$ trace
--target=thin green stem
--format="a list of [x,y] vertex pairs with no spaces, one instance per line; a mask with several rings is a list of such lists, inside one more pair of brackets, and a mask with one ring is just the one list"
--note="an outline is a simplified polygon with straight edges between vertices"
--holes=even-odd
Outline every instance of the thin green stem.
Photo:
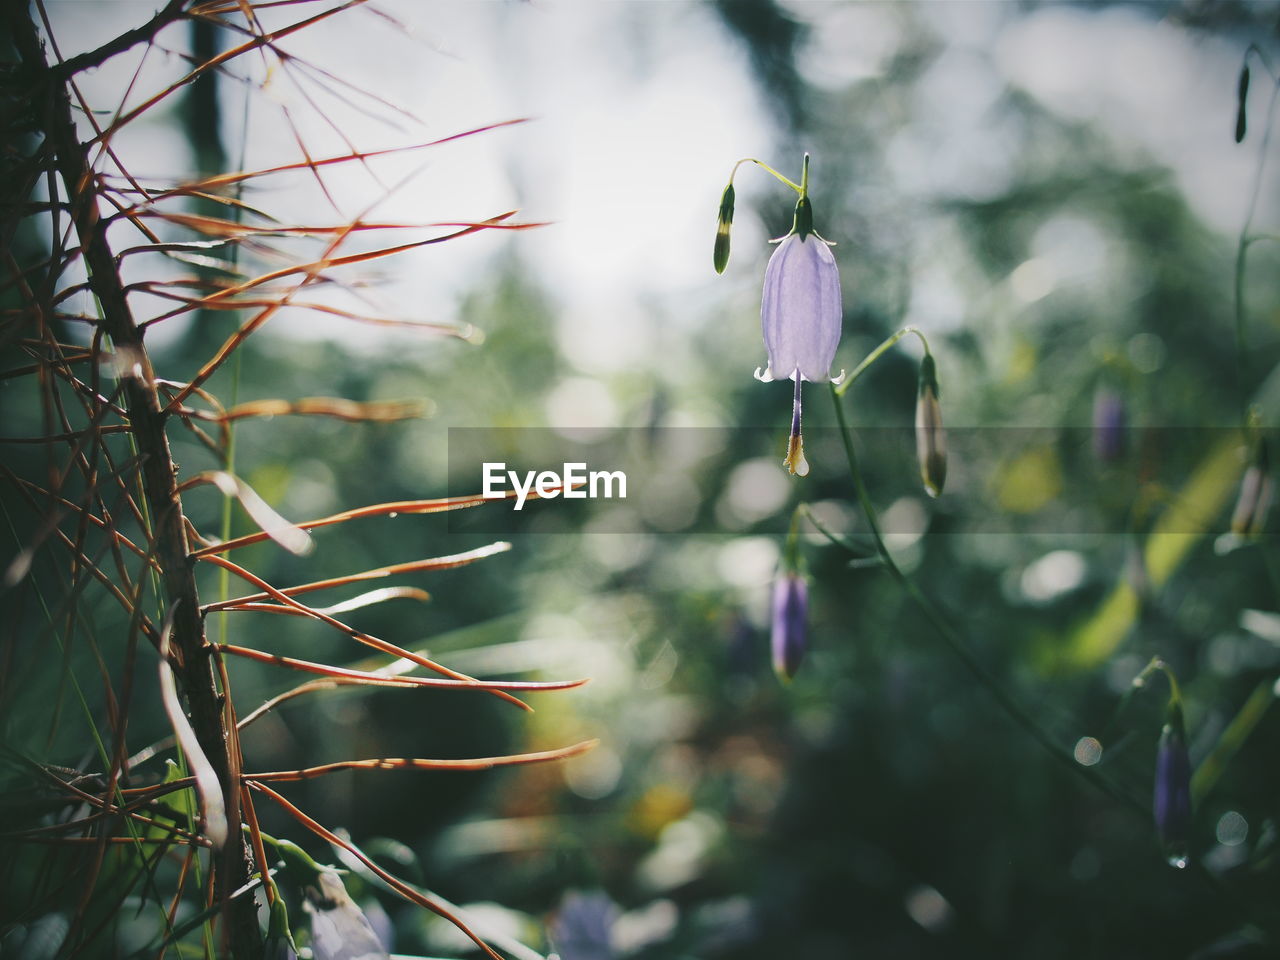
[[784,544],[782,563],[782,569],[786,572],[794,572],[800,569],[801,555],[799,548],[799,523],[801,516],[807,513],[806,505],[802,503],[797,505],[792,514],[788,534]]
[[1274,83],[1280,83],[1280,79],[1273,68],[1264,50],[1255,43],[1250,43],[1245,52],[1243,60],[1246,65],[1251,55],[1255,57],[1263,68],[1267,73]]
[[1246,217],[1239,235],[1235,260],[1233,288],[1236,350],[1236,368],[1237,390],[1242,423],[1248,424],[1247,350],[1245,288],[1245,279],[1248,249],[1252,242],[1250,233],[1257,210],[1271,137],[1273,132],[1275,106],[1280,94],[1280,82],[1272,75],[1273,85],[1265,116],[1266,120],[1248,203]]
[[[806,187],[796,183],[772,167],[754,158],[743,158],[735,163],[728,182],[731,185],[739,167],[745,163],[752,163],[760,167],[780,181],[804,196]],[[807,178],[807,163],[806,161],[805,177]]]
[[1150,676],[1157,672],[1163,672],[1170,686],[1170,706],[1181,709],[1182,699],[1179,685],[1175,674],[1165,661],[1160,656],[1155,656],[1133,681],[1133,688],[1137,689],[1143,687]]
[[841,404],[838,388],[832,387],[832,394],[845,451],[858,502],[866,519],[878,554],[885,568],[923,615],[943,643],[1015,723],[1055,759],[1111,798],[1128,806],[1145,817],[1150,814],[1144,804],[1119,789],[1093,767],[1083,766],[1076,762],[1071,752],[1060,746],[1013,697],[973,654],[946,618],[923,592],[899,567],[886,547],[877,517],[859,468],[850,430]]
[[[832,531],[817,518],[807,503],[801,503],[797,510],[814,528],[832,544],[848,552],[856,560],[867,560],[870,556],[865,549],[860,548],[849,540]],[[876,556],[872,558],[878,566],[880,562],[880,558]]]
[[836,397],[842,397],[859,377],[877,360],[900,340],[907,335],[912,334],[919,338],[926,354],[930,354],[929,344],[923,332],[914,326],[906,326],[894,333],[874,350],[851,372],[844,379],[835,389]]

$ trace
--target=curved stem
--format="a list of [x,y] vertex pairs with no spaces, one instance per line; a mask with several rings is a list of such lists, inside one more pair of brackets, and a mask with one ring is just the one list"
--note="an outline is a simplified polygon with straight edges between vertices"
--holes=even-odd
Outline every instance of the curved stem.
[[[885,568],[920,611],[943,643],[1014,722],[1055,759],[1111,798],[1128,806],[1145,817],[1150,813],[1141,802],[1123,792],[1095,769],[1078,764],[1071,753],[1059,745],[1014,698],[972,653],[944,615],[895,562],[885,544],[876,513],[859,469],[851,435],[840,400],[840,390],[833,386],[832,394],[843,443],[858,502],[867,521],[878,555]],[[910,327],[896,335],[899,339]]]
[[1170,687],[1170,703],[1180,709],[1182,701],[1180,688],[1175,674],[1165,661],[1160,656],[1155,656],[1139,674],[1134,680],[1132,685],[1135,689],[1143,687],[1147,679],[1155,672],[1162,672],[1165,676]]
[[1256,57],[1259,63],[1268,74],[1273,82],[1280,83],[1280,79],[1277,75],[1266,55],[1265,51],[1255,43],[1250,43],[1245,52],[1243,60],[1246,65],[1251,55]]
[[[805,192],[805,188],[791,180],[772,167],[757,159],[748,157],[735,162],[729,181],[731,185],[739,167],[744,163],[752,163],[762,168],[783,183],[795,190],[803,196]],[[806,176],[807,174],[807,163],[806,165]]]
[[929,344],[923,332],[913,326],[907,326],[902,328],[889,337],[867,356],[835,389],[836,396],[841,397],[862,374],[878,359],[904,337],[913,333],[921,342],[926,355],[930,354]]
[[[1246,255],[1252,241],[1250,234],[1262,185],[1269,145],[1272,135],[1275,106],[1280,94],[1280,82],[1272,75],[1273,85],[1265,116],[1266,120],[1248,203],[1246,217],[1239,235],[1235,261],[1233,286],[1236,350],[1236,370],[1237,388],[1242,422],[1247,423],[1248,419],[1247,355],[1245,289]],[[1259,60],[1270,70],[1258,49]]]

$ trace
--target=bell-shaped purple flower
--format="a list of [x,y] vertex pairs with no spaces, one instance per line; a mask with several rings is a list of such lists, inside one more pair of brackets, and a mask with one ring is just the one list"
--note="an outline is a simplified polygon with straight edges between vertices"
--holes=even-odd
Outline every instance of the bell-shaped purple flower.
[[797,202],[793,231],[779,243],[766,268],[761,310],[762,331],[768,358],[767,365],[754,373],[759,380],[791,379],[795,381],[792,430],[786,463],[793,474],[807,474],[800,429],[801,381],[831,381],[830,370],[841,333],[842,307],[838,269],[829,244],[812,230],[812,208],[806,195]]
[[1170,863],[1176,866],[1186,866],[1187,842],[1191,819],[1191,772],[1180,708],[1174,708],[1162,731],[1158,746],[1153,797],[1153,812],[1159,840]]
[[772,609],[772,629],[771,640],[773,665],[779,676],[788,680],[794,677],[807,650],[807,628],[808,596],[806,580],[799,572],[792,571],[782,573],[775,582]]
[[804,379],[815,382],[830,380],[830,369],[841,334],[841,290],[837,265],[828,243],[811,232],[805,236],[795,232],[783,239],[771,257],[766,269],[761,310],[762,330],[769,362],[763,372],[757,371],[757,377],[766,381],[777,379]]

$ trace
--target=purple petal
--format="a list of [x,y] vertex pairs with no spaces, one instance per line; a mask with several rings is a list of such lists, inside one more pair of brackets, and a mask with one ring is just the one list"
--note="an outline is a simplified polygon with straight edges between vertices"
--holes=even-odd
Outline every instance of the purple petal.
[[762,329],[769,361],[767,371],[773,378],[793,378],[798,376],[811,381],[821,381],[830,379],[830,369],[840,337],[842,312],[840,282],[835,259],[826,243],[813,234],[803,237],[793,233],[783,240],[771,257],[766,270],[761,309]]

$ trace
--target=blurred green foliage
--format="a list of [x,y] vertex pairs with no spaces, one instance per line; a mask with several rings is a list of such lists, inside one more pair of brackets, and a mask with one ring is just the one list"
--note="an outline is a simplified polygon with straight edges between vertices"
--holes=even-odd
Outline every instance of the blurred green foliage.
[[[481,675],[595,676],[578,692],[535,695],[530,719],[490,696],[349,691],[288,703],[245,736],[250,767],[285,768],[355,756],[478,757],[600,736],[598,751],[569,765],[473,774],[358,772],[296,785],[289,795],[322,822],[342,825],[368,849],[390,851],[427,886],[458,903],[494,902],[533,919],[552,911],[566,889],[601,887],[658,940],[635,951],[645,957],[910,956],[949,957],[1273,956],[1280,947],[1280,877],[1276,854],[1280,790],[1280,711],[1266,711],[1195,812],[1190,869],[1163,862],[1147,808],[1166,689],[1158,679],[1120,705],[1132,680],[1154,654],[1170,663],[1183,684],[1193,764],[1203,760],[1259,684],[1275,683],[1280,662],[1274,537],[1238,544],[1219,538],[1243,463],[1230,443],[1191,500],[1212,507],[1204,533],[1147,538],[1182,489],[1142,489],[1140,505],[1112,494],[1143,468],[1136,453],[1115,468],[1094,467],[1096,489],[1071,490],[1081,528],[1113,533],[975,533],[965,527],[963,479],[938,503],[926,502],[912,475],[873,461],[863,467],[876,507],[927,515],[926,534],[890,546],[995,677],[1069,753],[1083,736],[1102,740],[1101,771],[1133,805],[1119,803],[1051,759],[972,682],[887,574],[810,532],[804,546],[812,581],[811,653],[794,683],[783,687],[769,671],[765,607],[776,531],[800,500],[821,505],[858,544],[868,545],[841,455],[829,448],[769,515],[719,535],[581,533],[518,537],[511,553],[421,580],[432,602],[395,601],[350,615],[351,624]],[[1085,427],[1098,383],[1118,379],[1134,425],[1230,427],[1239,422],[1231,290],[1235,241],[1200,222],[1171,172],[1117,144],[1094,123],[1058,115],[1023,91],[1005,89],[991,109],[1018,130],[1006,185],[993,196],[919,199],[900,195],[887,145],[912,124],[916,90],[948,46],[919,5],[904,7],[904,42],[883,76],[833,89],[807,86],[795,66],[807,7],[764,2],[715,5],[778,97],[790,131],[776,152],[789,157],[801,136],[815,158],[815,206],[836,247],[845,284],[846,336],[835,366],[849,366],[906,320],[922,267],[950,272],[961,308],[931,333],[949,425]],[[547,397],[575,371],[556,341],[556,291],[542,289],[518,253],[537,233],[518,236],[456,317],[485,332],[483,345],[398,336],[374,348],[266,336],[246,347],[236,374],[240,399],[329,395],[365,400],[427,396],[435,415],[419,423],[362,426],[302,417],[238,425],[235,457],[247,480],[287,517],[300,520],[366,504],[444,494],[448,426],[547,426]],[[603,382],[628,427],[669,426],[688,413],[730,426],[786,425],[781,390],[752,382],[749,369],[762,357],[749,304],[725,301],[708,308],[676,350],[692,377],[639,368]],[[485,538],[449,533],[448,516],[367,519],[317,533],[318,551],[303,562],[266,543],[243,552],[262,576],[283,585],[474,547]],[[212,636],[316,661],[362,663],[361,649],[318,625],[288,617],[234,614],[210,621]],[[1027,301],[1009,279],[1034,258],[1037,231],[1062,218],[1089,225],[1101,272]],[[1275,246],[1262,244],[1249,264],[1249,398],[1263,403],[1280,354]],[[903,348],[881,360],[845,400],[855,428],[909,424],[916,383],[914,354]],[[1181,30],[1240,46],[1274,37],[1274,6],[1146,4],[1143,17],[1183,15]],[[392,914],[399,953],[441,949],[420,912],[352,882]],[[278,669],[234,663],[242,714],[287,683]],[[776,452],[744,445],[725,449],[713,466],[708,504],[727,498],[736,469]],[[1061,448],[1019,464],[1052,508]],[[213,465],[196,443],[175,436],[174,455],[187,473]],[[814,428],[834,423],[825,389],[809,387],[806,414]],[[34,423],[30,399],[6,398],[6,433]],[[758,213],[777,235],[791,219],[781,190]],[[197,524],[213,529],[222,504],[213,493],[192,496]],[[122,617],[107,603],[78,629],[120,630]],[[136,727],[162,730],[164,718],[137,693]],[[200,356],[160,354],[158,367],[196,369]],[[74,730],[48,752],[79,763]],[[1143,555],[1151,589],[1139,600],[1133,555]],[[1233,86],[1222,87],[1223,137],[1230,136]],[[1249,825],[1242,841],[1222,830],[1232,812]],[[6,513],[22,514],[22,498],[4,488]],[[77,646],[70,673],[95,669]],[[267,813],[263,829],[283,834],[287,822]],[[26,697],[54,695],[33,675]],[[751,269],[738,247],[728,272]],[[716,196],[707,197],[707,248]],[[230,370],[212,390],[231,391]]]

